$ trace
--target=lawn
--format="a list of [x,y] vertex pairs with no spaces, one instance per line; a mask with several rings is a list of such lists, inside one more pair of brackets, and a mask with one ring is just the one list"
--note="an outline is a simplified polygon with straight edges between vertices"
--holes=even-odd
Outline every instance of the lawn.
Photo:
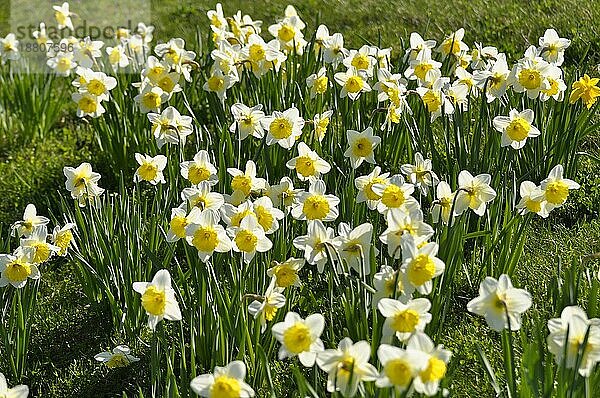
[[[307,41],[320,23],[327,25],[331,32],[343,32],[347,48],[357,48],[366,43],[394,48],[393,57],[399,58],[411,32],[439,39],[461,27],[466,29],[465,42],[496,46],[513,61],[548,28],[555,28],[561,36],[572,38],[572,44],[566,53],[565,70],[571,71],[579,67],[580,60],[587,54],[585,69],[597,77],[596,64],[600,63],[600,1],[500,1],[492,3],[483,0],[431,1],[309,1],[291,1],[307,25]],[[148,358],[152,355],[147,336],[140,337],[136,344],[141,361],[123,369],[109,370],[94,361],[94,355],[119,343],[111,322],[111,312],[108,304],[90,302],[78,277],[79,267],[73,260],[57,259],[44,269],[34,316],[27,370],[21,382],[30,386],[33,397],[118,397],[124,392],[133,397],[141,389],[147,394],[151,373]],[[22,115],[30,120],[1,119],[0,129],[0,220],[3,243],[11,223],[20,218],[27,203],[34,203],[42,214],[61,221],[61,195],[65,198],[63,167],[89,162],[102,174],[101,185],[109,191],[119,190],[121,171],[129,181],[137,165],[133,162],[134,146],[130,147],[129,170],[118,170],[110,160],[112,155],[99,145],[95,135],[97,124],[81,122],[75,115],[76,105],[63,100],[65,106],[42,139],[24,140],[28,127],[42,118],[40,114]],[[528,290],[535,299],[528,323],[558,316],[553,287],[566,281],[584,255],[600,252],[600,131],[595,131],[583,140],[578,149],[576,173],[570,177],[581,183],[581,188],[570,196],[568,204],[554,212],[548,219],[533,219],[527,226],[523,252],[513,277],[515,284]],[[499,334],[490,330],[483,317],[465,316],[465,304],[477,294],[478,280],[471,280],[461,271],[457,274],[447,322],[438,337],[453,354],[449,367],[453,383],[447,386],[454,396],[492,396],[494,392],[477,353],[477,347],[482,346],[501,381],[506,377],[502,367],[502,347]],[[165,1],[152,1],[150,23],[156,26],[155,41],[164,42],[173,37],[182,37],[189,43],[196,43],[199,32],[203,48],[195,49],[199,54],[208,47],[206,42],[209,25],[205,11],[214,8],[214,3],[203,1]],[[230,1],[223,4],[225,15],[230,15],[239,9],[257,19],[264,20],[263,31],[278,16],[282,15],[287,2],[277,0],[266,2]],[[576,269],[581,275],[582,292],[576,298],[585,308],[592,279],[597,279],[598,263],[595,259],[584,269]],[[288,365],[281,364],[272,369],[275,382],[282,391],[292,383]],[[10,2],[0,0],[0,37],[10,31]],[[327,307],[330,303],[316,291],[311,308]],[[0,352],[0,371],[6,373],[8,358]],[[327,290],[327,286],[314,281],[316,289]],[[78,2],[72,1],[70,6],[76,10]],[[199,110],[210,114],[210,107]],[[96,3],[102,10],[103,0]]]

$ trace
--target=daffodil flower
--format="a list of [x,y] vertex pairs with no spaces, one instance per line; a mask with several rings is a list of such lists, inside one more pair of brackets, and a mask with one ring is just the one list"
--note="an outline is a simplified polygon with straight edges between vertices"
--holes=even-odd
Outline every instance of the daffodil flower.
[[433,396],[438,393],[440,381],[445,377],[447,369],[447,365],[451,357],[451,351],[444,349],[442,345],[435,346],[432,340],[425,333],[420,332],[413,334],[407,343],[407,350],[412,350],[421,352],[427,356],[427,366],[413,379],[413,386],[417,392],[429,396]]
[[384,338],[391,338],[394,334],[401,341],[407,341],[412,334],[418,331],[423,331],[425,327],[432,319],[432,315],[428,312],[431,307],[429,300],[425,298],[420,298],[409,300],[405,303],[391,298],[382,298],[379,302],[377,307],[380,313],[386,318],[383,328],[383,334]]
[[527,138],[533,138],[538,136],[542,133],[534,126],[532,124],[534,120],[534,114],[532,110],[528,109],[520,112],[515,109],[511,109],[508,116],[496,116],[493,120],[494,129],[502,133],[501,147],[510,146],[515,149],[519,149],[525,146]]
[[109,368],[120,368],[129,366],[131,363],[139,361],[140,359],[130,354],[131,350],[127,345],[119,345],[112,350],[112,352],[106,351],[100,353],[94,356],[95,360],[102,363]]
[[309,315],[306,319],[302,319],[296,312],[288,312],[285,317],[284,321],[273,325],[272,329],[272,333],[276,340],[280,342],[281,346],[278,353],[278,357],[280,360],[285,358],[297,356],[304,367],[313,367],[319,353],[324,351],[324,345],[320,338],[324,328],[324,318],[320,313]]
[[376,386],[380,388],[387,388],[392,387],[399,392],[404,392],[409,388],[414,379],[423,371],[428,367],[428,356],[421,351],[410,349],[404,349],[386,344],[381,344],[377,351],[379,360],[383,368],[378,379],[376,381]]
[[310,179],[317,179],[331,170],[331,166],[314,151],[309,148],[303,141],[298,144],[298,156],[290,160],[286,163],[286,167],[292,170],[295,169],[298,177],[302,182]]
[[202,397],[221,397],[244,398],[254,397],[256,392],[247,384],[243,381],[246,375],[246,367],[243,361],[234,361],[223,367],[215,366],[214,373],[204,374],[196,377],[190,382],[190,386],[193,392]]
[[163,269],[156,273],[151,282],[133,282],[133,290],[142,295],[141,300],[142,306],[148,315],[148,325],[150,329],[155,330],[156,326],[161,320],[166,319],[172,321],[180,321],[182,317],[180,309],[175,297],[175,293],[171,286],[171,276],[167,270]]

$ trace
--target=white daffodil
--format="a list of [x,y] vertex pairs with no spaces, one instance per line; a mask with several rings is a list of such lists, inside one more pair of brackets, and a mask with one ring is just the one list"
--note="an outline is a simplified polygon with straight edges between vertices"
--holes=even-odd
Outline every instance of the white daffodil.
[[168,93],[164,92],[161,87],[153,86],[150,84],[146,84],[142,86],[141,93],[134,97],[134,101],[137,103],[139,108],[142,113],[154,112],[155,113],[159,112],[162,105],[168,98]]
[[422,51],[426,49],[431,50],[435,48],[436,44],[436,40],[424,40],[421,35],[415,32],[412,32],[409,39],[409,48],[406,49],[404,58],[410,61],[415,59]]
[[263,229],[266,234],[270,234],[279,229],[279,220],[283,219],[286,215],[282,211],[274,207],[271,199],[267,196],[262,196],[254,201],[253,206],[253,212],[257,219],[258,223]]
[[371,188],[373,192],[381,198],[377,206],[377,210],[381,213],[385,215],[389,212],[396,212],[409,213],[420,206],[419,205],[415,198],[411,196],[414,191],[414,185],[406,183],[404,177],[400,175],[394,175],[389,180],[387,184],[383,183],[374,183]]
[[229,130],[231,133],[238,132],[240,140],[243,140],[250,135],[256,138],[262,139],[264,136],[264,129],[262,124],[262,120],[266,116],[262,110],[263,106],[259,104],[251,108],[241,103],[236,103],[231,106],[231,112],[235,121],[230,125]]
[[423,155],[418,151],[415,155],[415,164],[405,164],[401,166],[402,173],[406,175],[408,180],[418,188],[423,195],[427,195],[429,187],[432,187],[437,184],[439,180],[432,168],[432,161],[429,159],[424,159]]
[[297,15],[292,15],[273,25],[269,26],[268,30],[280,43],[283,49],[288,52],[294,51],[299,55],[303,54],[303,50],[307,43],[303,36],[302,30],[305,25]]
[[320,178],[322,174],[326,174],[331,170],[331,166],[314,151],[309,148],[303,141],[298,144],[298,156],[290,160],[286,163],[286,167],[292,170],[296,170],[298,178],[302,181],[305,181],[312,178]]
[[432,340],[424,333],[419,332],[412,335],[407,344],[407,350],[419,351],[423,353],[427,356],[427,366],[413,379],[413,385],[416,392],[431,396],[436,395],[439,389],[440,381],[445,377],[447,369],[447,364],[451,357],[451,351],[444,349],[442,345],[435,346]]
[[148,118],[152,125],[152,132],[156,140],[159,149],[167,143],[176,145],[178,144],[185,145],[186,137],[193,133],[192,117],[181,115],[177,109],[171,106],[169,106],[163,110],[161,114],[153,113],[148,113]]
[[[49,67],[55,71],[55,73],[61,76],[69,76],[73,70],[77,67],[77,63],[73,59],[73,52],[64,52],[60,51],[47,60],[46,63]],[[58,45],[61,46],[63,42]]]
[[383,298],[389,298],[396,299],[403,303],[405,303],[412,298],[407,292],[406,286],[408,286],[408,282],[405,273],[398,271],[391,267],[383,264],[379,272],[375,273],[373,279],[373,285],[376,291],[373,296],[372,303],[373,308],[377,308],[379,301]]
[[340,341],[337,349],[328,349],[320,353],[317,358],[317,365],[328,374],[327,391],[332,393],[336,391],[340,392],[343,397],[354,397],[358,390],[359,385],[364,381],[375,381],[379,375],[377,369],[369,363],[371,352],[371,347],[367,341],[361,341],[354,343],[347,337]]
[[261,124],[267,132],[266,143],[269,145],[277,144],[286,149],[290,149],[294,144],[296,140],[302,133],[302,129],[305,124],[305,120],[301,117],[297,108],[296,107],[292,107],[282,112],[274,111],[272,115],[265,117],[261,120]]
[[396,391],[401,392],[407,390],[415,378],[428,367],[428,356],[420,350],[404,349],[386,344],[381,344],[377,351],[379,360],[383,368],[379,377],[376,381],[376,386],[382,388],[393,387]]
[[432,279],[440,275],[444,272],[445,266],[444,262],[436,257],[438,252],[439,247],[437,243],[433,242],[427,243],[420,247],[418,247],[412,234],[404,234],[401,239],[402,255],[403,260],[401,269],[406,275],[409,285],[405,289],[410,292],[410,287],[417,289],[418,292],[425,295],[431,293],[432,287]]
[[434,233],[433,228],[423,221],[423,213],[418,207],[408,213],[398,212],[388,212],[386,217],[387,223],[387,228],[380,236],[380,241],[388,246],[388,253],[391,258],[401,258],[401,246],[402,238],[406,233],[412,236],[416,245],[424,244]]
[[52,233],[50,238],[52,243],[59,248],[57,254],[60,256],[65,256],[69,247],[74,244],[74,239],[72,230],[77,226],[73,223],[66,223],[63,227],[55,226]]
[[109,368],[120,368],[129,366],[131,363],[139,361],[140,359],[130,354],[131,352],[130,348],[126,345],[119,345],[112,350],[112,352],[108,351],[102,352],[94,356],[94,359],[104,364]]
[[4,287],[9,284],[16,288],[21,288],[25,286],[28,278],[34,280],[41,278],[38,267],[33,262],[33,258],[34,252],[32,248],[28,248],[18,247],[13,254],[0,254],[0,287]]
[[381,168],[377,165],[372,172],[366,175],[355,178],[355,186],[359,191],[356,199],[356,203],[361,203],[366,202],[367,206],[370,210],[375,210],[380,201],[381,196],[374,192],[372,188],[374,184],[379,184],[386,186],[389,182],[389,173],[385,173],[381,174]]
[[516,207],[522,215],[531,212],[537,214],[543,218],[548,217],[549,213],[547,200],[544,199],[544,191],[543,191],[531,181],[523,181],[520,185],[520,194],[521,198]]
[[481,282],[479,290],[479,296],[471,300],[467,305],[467,310],[478,315],[485,317],[487,323],[493,330],[500,331],[509,328],[514,331],[519,330],[521,326],[521,316],[532,304],[531,294],[523,289],[514,288],[508,275],[502,274],[497,281],[494,277],[487,277]]
[[226,224],[231,227],[239,227],[242,219],[250,214],[255,216],[253,204],[250,200],[246,200],[238,205],[239,206],[234,206],[230,203],[226,203],[222,206],[221,211],[221,215]]
[[579,189],[580,185],[576,182],[569,179],[563,178],[563,169],[562,165],[556,165],[550,172],[548,177],[541,182],[541,188],[544,192],[544,197],[548,204],[548,211],[561,206],[566,202],[569,194],[569,190],[574,189]]
[[[332,243],[338,252],[341,260],[345,261],[349,268],[353,269],[361,275],[370,275],[370,264],[372,241],[373,226],[369,223],[364,223],[353,229],[346,223],[339,224],[339,236],[335,238]],[[374,247],[374,255],[378,255],[378,250]]]
[[180,321],[182,317],[179,307],[175,297],[175,293],[171,286],[171,277],[169,273],[166,269],[162,269],[155,274],[151,282],[133,282],[133,290],[142,295],[141,302],[144,309],[148,315],[148,325],[150,329],[155,330],[156,326],[163,318],[172,321]]
[[304,256],[307,262],[312,265],[316,265],[319,273],[323,273],[329,255],[334,255],[329,251],[328,245],[332,246],[332,242],[334,237],[334,230],[329,227],[326,228],[321,220],[308,221],[308,228],[307,235],[296,237],[293,241],[293,245],[298,249],[304,251]]
[[14,387],[10,388],[8,386],[7,381],[4,374],[0,373],[0,395],[9,398],[27,398],[29,394],[29,390],[28,386],[24,385],[18,385]]
[[296,312],[288,312],[285,317],[284,321],[273,325],[272,330],[272,335],[282,344],[277,355],[280,360],[285,358],[297,356],[304,367],[312,367],[316,360],[318,353],[324,351],[324,345],[320,338],[321,333],[323,332],[325,320],[321,314],[315,314],[309,315],[306,319],[302,319]]
[[189,161],[180,162],[180,172],[183,178],[184,178],[194,185],[197,185],[205,181],[211,186],[215,185],[218,181],[218,171],[214,165],[211,162],[209,154],[206,150],[201,150],[193,156],[193,160]]
[[571,40],[564,38],[560,38],[555,29],[547,29],[544,34],[544,36],[539,38],[539,44],[538,51],[541,57],[546,61],[557,66],[561,66],[564,61],[564,51],[570,46]]
[[436,199],[433,204],[431,212],[434,223],[437,223],[440,219],[445,224],[449,223],[450,219],[453,215],[452,208],[454,204],[455,193],[451,189],[449,184],[445,181],[438,182],[436,189]]
[[232,248],[232,243],[226,233],[225,229],[218,223],[219,219],[216,213],[209,210],[205,210],[189,224],[185,226],[185,233],[188,244],[194,247],[198,250],[198,254],[201,260],[206,263],[215,251],[221,253],[229,252]]
[[339,72],[334,75],[335,80],[341,87],[340,98],[348,97],[352,100],[356,100],[362,92],[370,92],[372,89],[368,82],[368,77],[365,71],[360,71],[353,67],[351,67],[345,72]]
[[37,211],[34,204],[28,204],[25,209],[22,220],[15,223],[11,226],[11,235],[19,237],[28,237],[33,231],[35,227],[48,224],[50,220],[46,217],[37,215]]
[[298,203],[298,195],[303,189],[295,189],[292,180],[288,177],[282,177],[279,184],[267,186],[266,193],[272,201],[275,206],[286,209],[289,209],[293,206]]
[[344,156],[349,158],[351,165],[354,169],[358,168],[364,161],[375,165],[374,150],[381,141],[381,138],[373,135],[373,131],[372,127],[368,127],[364,131],[360,132],[353,130],[347,130],[346,134],[349,148],[345,151]]
[[275,261],[274,260],[272,268],[267,269],[267,275],[273,278],[277,287],[287,288],[291,286],[295,286],[299,287],[302,286],[298,273],[303,267],[305,263],[305,259],[291,257],[282,263]]
[[440,69],[442,65],[441,63],[431,58],[431,50],[424,46],[409,63],[409,66],[404,73],[405,77],[411,80],[418,80],[422,84],[433,81],[435,75]]
[[223,195],[217,192],[211,192],[211,185],[206,181],[202,181],[197,186],[183,189],[181,193],[181,198],[191,206],[189,207],[195,207],[201,210],[210,210],[218,214],[225,202]]
[[463,52],[469,52],[469,47],[462,41],[465,32],[464,28],[460,28],[455,32],[445,38],[439,46],[437,50],[445,56],[447,56],[451,54],[456,56]]
[[358,71],[364,71],[369,78],[373,76],[373,68],[377,61],[371,54],[371,49],[368,45],[364,45],[358,50],[350,50],[348,54],[343,61],[344,66],[348,68],[354,67]]
[[314,98],[318,95],[324,94],[328,89],[330,84],[325,67],[321,67],[317,73],[309,75],[306,80],[306,84],[310,91],[310,98]]
[[520,93],[525,92],[530,99],[536,99],[542,91],[550,89],[550,85],[546,77],[551,65],[541,59],[542,58],[532,60],[528,58],[523,58],[515,64],[509,76],[509,84],[511,84],[515,92]]
[[109,76],[102,72],[95,72],[89,69],[83,69],[82,77],[84,81],[79,87],[79,91],[83,93],[86,92],[97,97],[101,101],[110,99],[110,91],[116,87],[117,83],[116,78]]
[[294,218],[301,220],[311,220],[332,221],[336,219],[339,213],[337,207],[340,201],[336,196],[330,194],[326,194],[326,188],[325,183],[321,180],[313,180],[310,184],[308,192],[301,192],[297,194],[298,198],[298,203],[293,206],[291,213]]
[[251,160],[246,162],[245,171],[242,171],[236,168],[227,168],[227,173],[232,176],[231,187],[234,192],[237,191],[241,192],[245,197],[249,196],[251,192],[263,190],[266,188],[266,180],[262,178],[257,178],[256,175],[257,172],[255,163]]
[[471,51],[471,66],[472,70],[477,71],[487,69],[494,61],[498,59],[499,54],[497,48],[492,46],[486,46],[484,47],[481,43],[475,42],[474,47]]
[[254,390],[247,384],[243,381],[246,375],[246,367],[244,362],[235,360],[224,367],[215,366],[214,373],[205,374],[195,377],[190,383],[191,390],[199,396],[208,398],[215,397],[231,397],[248,398],[256,396]]
[[389,298],[382,298],[379,302],[377,307],[380,312],[386,319],[383,328],[383,334],[384,338],[388,338],[395,334],[400,341],[406,341],[414,333],[418,331],[423,331],[425,327],[432,319],[432,315],[428,312],[431,307],[429,300],[425,298],[420,298],[409,300],[405,303]]
[[41,225],[34,228],[31,234],[26,238],[22,238],[20,241],[20,246],[24,248],[30,248],[32,251],[31,261],[35,264],[40,264],[46,262],[51,256],[60,251],[60,248],[47,242],[49,236],[46,225]]
[[261,253],[270,250],[272,247],[272,242],[267,238],[263,229],[258,222],[256,216],[252,215],[248,215],[241,220],[239,227],[231,227],[227,229],[227,231],[232,240],[233,251],[241,252],[245,263],[249,264],[257,252]]
[[84,207],[87,201],[93,201],[104,192],[104,189],[99,187],[97,183],[101,177],[100,174],[92,171],[92,166],[88,163],[85,162],[76,168],[70,167],[64,167],[63,172],[67,180],[65,183],[66,188],[71,194],[72,198],[78,200],[79,206]]
[[6,60],[16,61],[20,58],[19,47],[19,42],[16,38],[15,33],[9,33],[4,38],[0,38],[0,60],[2,64],[5,64]]
[[505,95],[508,84],[508,79],[510,74],[510,70],[507,63],[505,53],[497,54],[496,60],[492,65],[491,69],[487,70],[476,71],[474,74],[474,79],[478,87],[486,93],[487,100],[488,104]]
[[338,65],[341,63],[348,53],[348,50],[344,48],[344,41],[342,33],[335,33],[329,37],[323,44],[324,49],[323,54],[323,61],[327,64],[331,64],[333,69],[337,69]]
[[596,365],[600,360],[600,327],[596,319],[588,319],[587,315],[584,310],[577,306],[568,306],[563,309],[560,318],[553,318],[548,321],[549,336],[547,337],[548,349],[555,357],[556,363],[560,365],[564,363],[566,367],[572,369],[578,365],[578,371],[581,376],[585,377],[589,377]]
[[496,196],[495,190],[490,187],[491,177],[489,174],[481,174],[474,177],[470,172],[464,170],[460,172],[458,177],[459,189],[456,194],[455,207],[455,214],[461,214],[470,207],[477,215],[482,216],[485,212],[487,203],[493,200]]
[[125,47],[121,44],[119,44],[114,47],[106,47],[105,50],[108,56],[108,60],[114,72],[116,72],[120,69],[126,68],[131,63],[125,52]]
[[66,28],[71,29],[69,30],[74,30],[73,24],[71,18],[73,14],[69,9],[69,2],[65,2],[60,6],[57,5],[53,6],[55,19],[58,25],[59,30]]
[[163,171],[167,163],[167,158],[163,155],[158,155],[154,157],[137,153],[135,155],[136,162],[140,165],[137,169],[134,176],[134,181],[147,181],[153,185],[166,182],[164,178]]
[[275,283],[275,279],[272,280],[264,295],[260,297],[260,300],[255,300],[251,302],[248,308],[249,313],[256,319],[258,319],[261,325],[261,333],[265,332],[268,321],[272,321],[280,308],[284,307],[286,303],[286,297],[282,294],[285,288],[281,287],[277,287]]
[[333,110],[329,110],[320,114],[316,114],[313,119],[314,133],[317,138],[321,143],[326,134],[327,130],[330,123],[330,119],[333,114]]
[[167,242],[175,242],[186,237],[186,227],[193,223],[198,223],[202,210],[197,207],[193,207],[189,213],[187,213],[187,204],[183,203],[181,206],[171,209],[171,217],[166,238]]
[[442,115],[442,113],[449,115],[453,114],[455,109],[452,102],[444,92],[444,90],[449,84],[448,78],[442,77],[439,71],[436,70],[430,75],[433,76],[427,87],[423,86],[416,89],[422,100],[423,104],[431,116],[431,121],[433,121]]
[[511,109],[508,116],[496,116],[493,120],[494,129],[502,133],[501,147],[510,146],[515,149],[519,149],[525,146],[527,138],[531,138],[539,136],[540,132],[536,127],[532,125],[534,118],[534,112],[529,109],[519,112],[515,109]]
[[100,116],[105,113],[105,109],[102,105],[98,97],[88,93],[74,92],[71,96],[72,100],[77,104],[77,111],[76,113],[78,117],[91,116],[89,117],[96,118]]
[[86,37],[81,40],[77,41],[73,46],[73,53],[74,59],[77,63],[79,65],[86,68],[92,68],[96,63],[97,65],[96,59],[102,56],[101,48],[104,46],[104,42],[99,40],[93,40],[89,37]]

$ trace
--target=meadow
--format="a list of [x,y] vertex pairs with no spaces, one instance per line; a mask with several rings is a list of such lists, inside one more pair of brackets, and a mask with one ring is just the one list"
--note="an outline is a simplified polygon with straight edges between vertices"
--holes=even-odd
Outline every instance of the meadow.
[[[0,12],[0,371],[11,386],[28,385],[29,397],[182,396],[238,397],[366,396],[365,397],[446,396],[592,397],[600,382],[600,222],[599,3],[576,1],[502,2],[490,7],[487,1],[370,2],[151,2],[150,19],[102,45],[82,37],[57,43],[61,47],[44,54],[43,73],[25,73],[27,61],[10,35],[9,3]],[[46,27],[76,23],[85,18],[76,2],[47,11]],[[25,386],[11,392],[25,397]]]

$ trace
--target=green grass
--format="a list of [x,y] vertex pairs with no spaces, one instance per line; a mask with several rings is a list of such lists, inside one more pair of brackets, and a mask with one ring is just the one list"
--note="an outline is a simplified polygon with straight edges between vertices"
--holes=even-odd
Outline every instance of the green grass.
[[[492,6],[485,0],[393,2],[361,1],[311,1],[292,1],[312,32],[316,21],[326,24],[332,31],[343,32],[349,47],[358,47],[366,40],[399,49],[412,30],[437,38],[462,26],[467,30],[466,43],[476,40],[508,52],[514,59],[524,50],[526,42],[533,42],[549,27],[554,27],[563,35],[575,40],[566,55],[570,63],[578,61],[589,45],[597,63],[600,52],[600,36],[597,22],[600,18],[600,1],[542,1],[536,2],[502,1]],[[44,272],[29,357],[30,371],[24,382],[32,386],[32,396],[54,397],[119,396],[122,391],[135,392],[138,386],[147,384],[147,370],[143,363],[118,371],[109,371],[95,363],[93,355],[113,346],[110,313],[104,307],[85,305],[81,286],[75,282],[73,265],[67,262],[57,262]],[[39,209],[56,209],[56,191],[64,188],[63,165],[76,165],[85,160],[95,163],[101,159],[90,127],[74,124],[71,111],[65,111],[64,116],[44,140],[24,144],[15,138],[24,132],[0,130],[0,219],[6,225],[17,219],[27,203],[35,203]],[[573,196],[573,203],[547,221],[537,221],[528,229],[529,237],[517,274],[518,280],[536,297],[547,297],[547,285],[558,275],[558,263],[567,268],[572,259],[600,250],[600,224],[597,219],[600,199],[600,169],[597,160],[583,157],[577,178],[583,188]],[[485,376],[476,356],[474,342],[482,340],[496,370],[501,368],[499,336],[489,331],[482,319],[471,316],[450,316],[443,339],[454,353],[451,370],[455,375],[453,388],[461,392],[461,396],[490,396],[492,391],[481,391]],[[208,26],[204,13],[215,5],[211,1],[152,1],[152,15],[159,39],[178,35],[190,40],[197,25],[203,33]],[[278,0],[266,3],[234,1],[224,3],[226,16],[239,9],[257,19],[263,19],[265,31],[275,15],[281,15],[286,3]],[[452,307],[464,306],[477,289],[463,281]],[[9,32],[6,0],[0,0],[0,35]],[[581,149],[599,158],[597,135]],[[544,319],[552,315],[547,307],[532,309]]]

